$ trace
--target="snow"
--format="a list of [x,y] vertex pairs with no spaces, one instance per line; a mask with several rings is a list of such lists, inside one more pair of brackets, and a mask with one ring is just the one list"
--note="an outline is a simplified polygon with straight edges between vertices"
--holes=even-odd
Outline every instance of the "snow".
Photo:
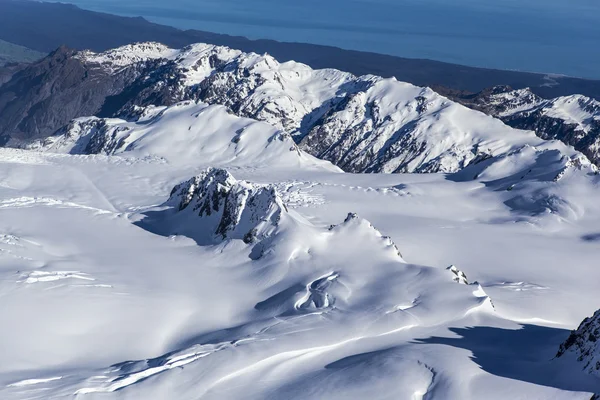
[[53,378],[33,379],[32,379],[16,382],[8,385],[8,387],[17,387],[33,385],[49,382],[62,379],[62,377],[51,377]]
[[581,95],[576,95],[564,96],[552,99],[544,99],[533,94],[529,88],[525,88],[492,95],[490,99],[490,104],[507,106],[506,110],[499,113],[500,118],[523,113],[527,114],[540,111],[542,115],[564,121],[566,124],[575,125],[582,133],[587,134],[592,129],[594,120],[598,121],[598,115],[600,108],[600,102],[591,98]]
[[159,43],[146,42],[144,43],[138,43],[122,46],[118,48],[109,50],[103,53],[95,53],[91,51],[85,51],[78,53],[78,57],[82,60],[91,63],[99,64],[113,72],[118,72],[124,67],[144,61],[174,57],[178,52]]
[[[280,63],[268,54],[245,53],[226,47],[199,43],[177,50],[155,43],[139,43],[98,54],[83,52],[78,56],[90,63],[101,63],[109,71],[160,58],[168,67],[166,75],[153,84],[157,77],[142,75],[140,81],[149,81],[150,87],[159,92],[169,85],[170,100],[200,100],[212,105],[221,104],[232,114],[265,122],[295,138],[300,148],[313,155],[332,162],[346,171],[361,172],[455,172],[484,157],[505,155],[527,145],[534,147],[543,146],[544,142],[533,133],[511,129],[498,120],[455,103],[429,89],[372,75],[357,77],[346,72],[330,69],[314,70],[304,64],[293,62]],[[593,100],[578,96],[557,99],[556,104],[539,98],[526,89],[493,95],[491,103],[504,104],[509,97],[509,113],[527,108],[531,111],[540,108],[581,125],[583,130],[589,130],[598,107]],[[160,114],[163,110],[152,106],[142,111],[133,105],[134,111],[126,107],[121,111],[124,119],[142,112],[140,123]],[[572,154],[566,145],[560,152]],[[138,99],[132,103],[145,104],[145,99]],[[79,128],[74,127],[69,135],[74,136]]]
[[[169,48],[159,43],[148,42],[124,46],[101,53],[86,51],[78,53],[79,58],[89,63],[102,65],[107,71],[114,73],[127,66],[150,60],[162,60],[172,62],[183,77],[180,83],[185,87],[191,87],[199,84],[214,75],[219,65],[228,65],[227,72],[216,77],[220,83],[225,84],[233,72],[240,71],[259,77],[266,81],[245,100],[246,107],[251,109],[264,102],[265,98],[274,103],[283,102],[278,105],[284,109],[297,128],[304,116],[327,100],[334,97],[344,85],[356,79],[352,74],[331,69],[313,70],[306,65],[292,61],[280,63],[272,57],[266,54],[246,53],[226,47],[200,43],[191,45],[179,50]],[[273,119],[266,121],[279,128],[284,128]]]
[[[443,174],[343,175],[323,163],[305,163],[288,160],[289,148],[264,146],[275,130],[251,131],[252,150],[230,157],[226,150],[237,129],[230,129],[229,116],[216,109],[222,131],[207,124],[207,139],[194,132],[189,145],[198,148],[196,158],[177,142],[178,128],[137,136],[115,155],[75,155],[2,149],[0,183],[2,202],[0,227],[5,237],[0,247],[13,253],[0,252],[3,302],[2,319],[12,321],[12,329],[0,333],[5,349],[0,369],[2,398],[170,398],[344,398],[383,393],[403,398],[588,398],[595,384],[581,369],[559,368],[551,360],[570,329],[598,306],[595,243],[580,239],[598,227],[597,178],[576,168],[555,183],[552,164],[544,164],[549,180],[533,180],[525,185],[542,185],[581,209],[585,218],[514,211],[504,203],[513,191],[498,191],[484,179],[463,181]],[[289,210],[268,236],[247,244],[238,236],[205,244],[189,239],[207,227],[191,204],[176,232],[152,233],[148,219],[155,213],[174,223],[169,196],[175,186],[204,171],[207,165],[228,169],[230,185],[254,191],[271,184]],[[508,376],[470,357],[479,350],[427,342],[462,340],[448,328],[485,327],[510,334],[539,325],[557,334],[552,346],[545,342],[528,363],[551,377],[572,377],[545,381]],[[480,284],[456,285],[445,267],[453,262]],[[499,159],[487,167],[490,178],[520,170]],[[205,111],[208,106],[186,105],[180,113],[184,127],[198,106]],[[204,143],[222,149],[212,158],[202,151],[203,139],[220,143]],[[173,137],[172,148],[161,145],[161,135]],[[82,279],[94,279],[94,285],[72,285]],[[53,200],[19,202],[16,198]],[[505,361],[520,366],[518,358]],[[490,346],[513,344],[494,341]]]
[[290,136],[265,123],[234,116],[228,113],[225,107],[188,101],[158,109],[151,107],[142,119],[132,122],[116,118],[100,119],[94,117],[80,118],[72,122],[67,128],[65,133],[31,144],[28,148],[60,153],[83,154],[119,154],[126,152],[138,158],[149,157],[161,157],[167,162],[182,165],[202,164],[207,165],[236,165],[240,163],[250,163],[260,166],[276,163],[290,166],[323,168],[335,171],[340,170],[329,163],[317,159],[299,150]]
[[[591,123],[594,118],[597,118],[598,107],[600,107],[600,103],[588,97],[580,95],[571,95],[573,96],[560,97],[555,100],[550,108],[545,113],[550,117],[561,119],[566,121],[567,123],[574,124],[581,126],[582,130],[587,133],[591,128]],[[590,105],[596,108],[595,112],[591,112],[588,108]]]
[[82,274],[77,271],[33,271],[24,275],[22,278],[24,278],[24,282],[28,284],[42,282],[46,282],[59,280],[64,279],[75,279],[90,280],[94,280],[93,278],[89,277],[85,274]]
[[[376,80],[367,92],[387,116],[411,119],[418,95],[431,95],[437,110],[425,120],[426,148],[443,157],[444,174],[350,174],[301,151],[284,128],[231,114],[226,107],[193,101],[143,108],[137,119],[83,117],[73,121],[61,134],[31,146],[31,150],[0,149],[0,306],[2,357],[0,364],[0,398],[5,399],[307,399],[391,398],[398,399],[589,399],[600,390],[600,378],[584,370],[575,357],[554,358],[569,332],[600,307],[598,256],[600,175],[585,157],[560,143],[542,140],[529,133],[512,130],[483,114],[472,112],[423,89],[390,80]],[[268,74],[275,68],[289,80],[333,72],[311,71],[259,55],[244,60],[246,67]],[[136,57],[181,57],[191,63],[198,58],[193,52],[215,52],[223,59],[240,56],[239,52],[194,45],[175,54],[160,48],[143,48]],[[475,143],[488,153],[475,163],[461,162],[475,155],[461,152]],[[308,85],[304,89],[320,100],[329,95],[328,88]],[[210,70],[199,65],[189,79],[202,79]],[[460,121],[471,130],[453,130],[448,127]]]

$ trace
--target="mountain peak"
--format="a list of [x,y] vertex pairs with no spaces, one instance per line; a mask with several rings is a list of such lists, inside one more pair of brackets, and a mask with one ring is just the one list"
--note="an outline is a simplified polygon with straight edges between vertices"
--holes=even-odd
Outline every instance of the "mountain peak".
[[171,57],[179,52],[170,48],[160,43],[154,42],[141,42],[123,46],[100,53],[97,53],[87,50],[77,53],[77,57],[83,61],[88,63],[99,64],[114,68],[123,68],[141,62]]
[[71,56],[77,52],[73,49],[65,45],[61,45],[49,54],[48,57],[53,58],[60,57],[67,57]]
[[[277,191],[271,186],[264,186],[236,180],[228,171],[218,168],[209,168],[198,175],[174,187],[166,204],[175,208],[177,214],[184,214],[186,219],[192,224],[198,224],[203,236],[212,238],[217,241],[228,239],[240,239],[247,243],[253,243],[261,240],[269,236],[277,229],[283,214],[287,214],[288,210]],[[201,219],[201,223],[191,215],[195,215]]]

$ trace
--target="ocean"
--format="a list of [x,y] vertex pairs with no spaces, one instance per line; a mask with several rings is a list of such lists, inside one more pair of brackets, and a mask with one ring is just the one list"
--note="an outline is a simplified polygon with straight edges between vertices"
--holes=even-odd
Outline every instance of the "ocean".
[[249,37],[338,46],[342,48],[375,52],[413,58],[423,58],[481,67],[559,74],[596,79],[600,79],[600,1],[596,0],[298,0],[126,0],[71,0],[74,4],[87,9],[129,16],[142,16],[152,21],[185,29],[194,29]]

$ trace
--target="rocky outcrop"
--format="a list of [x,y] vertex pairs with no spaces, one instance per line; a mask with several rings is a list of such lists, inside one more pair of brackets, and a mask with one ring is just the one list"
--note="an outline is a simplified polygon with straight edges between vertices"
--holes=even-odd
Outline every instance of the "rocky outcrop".
[[184,213],[191,223],[218,241],[229,239],[241,239],[248,244],[260,241],[271,235],[277,228],[282,217],[288,211],[276,190],[270,186],[263,186],[237,180],[225,169],[210,168],[193,178],[174,187],[166,204],[174,207],[178,215]]
[[462,284],[469,285],[469,282],[465,273],[457,268],[455,265],[451,265],[446,269],[452,273],[452,280],[457,283]]
[[365,81],[364,90],[350,94],[330,108],[314,125],[300,143],[302,149],[316,156],[330,161],[349,172],[416,172],[420,173],[441,172],[456,172],[481,157],[485,138],[470,136],[472,130],[493,132],[504,129],[491,120],[487,121],[492,126],[473,128],[484,121],[470,120],[468,115],[457,121],[453,117],[461,112],[456,105],[426,88],[422,89],[392,81],[372,77]]
[[393,255],[393,258],[404,262],[404,260],[401,252],[390,236],[385,236],[367,220],[354,213],[348,213],[343,223],[336,225],[332,225],[329,227],[329,231],[334,233],[345,232],[367,232],[383,244],[386,249]]
[[11,63],[1,66],[0,67],[0,86],[10,81],[15,74],[19,71],[27,67],[27,64],[21,63]]
[[556,357],[562,357],[568,354],[574,355],[584,371],[595,375],[600,376],[600,310],[597,310],[592,317],[585,318],[580,325],[577,330],[572,331],[570,335],[565,342],[561,344]]

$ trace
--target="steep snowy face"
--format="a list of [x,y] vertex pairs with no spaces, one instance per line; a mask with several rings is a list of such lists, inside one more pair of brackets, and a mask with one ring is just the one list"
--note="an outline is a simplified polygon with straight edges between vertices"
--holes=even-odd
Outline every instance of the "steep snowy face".
[[372,78],[365,90],[349,95],[321,118],[302,141],[300,147],[310,153],[330,161],[350,172],[456,172],[482,156],[503,154],[535,139],[532,135],[511,129],[498,121],[467,109],[440,96],[428,88],[420,88],[390,79]]
[[500,115],[500,118],[508,124],[517,128],[534,130],[541,137],[545,139],[558,139],[580,151],[598,165],[600,164],[600,102],[584,96],[574,95],[534,103],[527,107],[522,107],[514,112]]
[[241,181],[237,181],[229,172],[223,169],[210,168],[189,180],[174,187],[166,204],[173,207],[176,211],[179,220],[198,226],[199,236],[216,241],[227,239],[241,239],[246,243],[254,243],[264,239],[269,236],[277,229],[283,214],[288,212],[279,195],[273,187],[256,185]]
[[575,95],[549,99],[544,99],[534,94],[528,89],[513,90],[509,87],[501,86],[482,92],[475,96],[460,98],[455,99],[468,106],[482,111],[500,119],[507,124],[515,128],[535,131],[538,136],[544,139],[556,139],[570,145],[587,156],[594,163],[600,166],[600,102],[596,100],[580,95]]
[[92,117],[84,117],[73,120],[54,135],[42,140],[37,140],[27,145],[26,149],[60,152],[68,152],[74,154],[85,154],[92,153],[91,149],[88,149],[88,142],[81,138],[91,138],[97,136],[106,136],[110,127],[108,119]]
[[583,320],[578,329],[573,331],[566,341],[560,346],[557,357],[562,357],[568,354],[574,355],[582,367],[584,371],[595,375],[600,376],[600,309],[591,317]]
[[[104,54],[86,56],[88,60],[100,60],[108,71],[118,71],[129,60],[132,66],[145,59],[152,60],[163,56],[164,63],[147,75],[140,76],[127,91],[127,95],[113,101],[112,107],[115,114],[130,118],[137,106],[168,105],[187,99],[223,105],[233,114],[266,122],[292,135],[303,150],[319,158],[327,160],[349,172],[455,172],[484,156],[505,154],[526,144],[534,146],[542,143],[532,135],[509,128],[495,119],[479,114],[439,95],[429,89],[375,76],[358,77],[336,70],[313,70],[308,66],[294,62],[280,63],[271,56],[245,53],[224,47],[202,44],[193,45],[178,51],[170,50],[155,44],[143,44],[113,50]],[[542,108],[541,99],[526,90],[510,92],[499,88],[491,93],[487,103],[493,114],[506,120],[516,118],[514,114],[535,106]],[[596,123],[580,114],[567,111],[586,124],[588,132]],[[514,127],[539,131],[536,126],[518,123]],[[588,102],[583,107],[589,112],[596,109]],[[555,110],[545,112],[549,117],[561,114]],[[543,138],[556,138],[548,133]],[[584,98],[576,100],[583,105]]]
[[[293,62],[289,62],[282,64],[269,55],[263,55],[240,53],[232,53],[224,48],[213,47],[200,58],[194,61],[194,66],[198,65],[202,67],[183,67],[186,85],[190,87],[189,95],[211,104],[222,104],[238,115],[267,122],[276,127],[291,133],[297,132],[301,127],[307,115],[335,96],[340,87],[356,79],[350,74],[332,70],[315,71],[305,65]],[[184,51],[183,59],[188,60],[196,47],[192,46],[191,50]],[[205,71],[205,65],[213,65],[213,71],[200,73],[195,70]],[[227,59],[224,53],[235,57]]]

